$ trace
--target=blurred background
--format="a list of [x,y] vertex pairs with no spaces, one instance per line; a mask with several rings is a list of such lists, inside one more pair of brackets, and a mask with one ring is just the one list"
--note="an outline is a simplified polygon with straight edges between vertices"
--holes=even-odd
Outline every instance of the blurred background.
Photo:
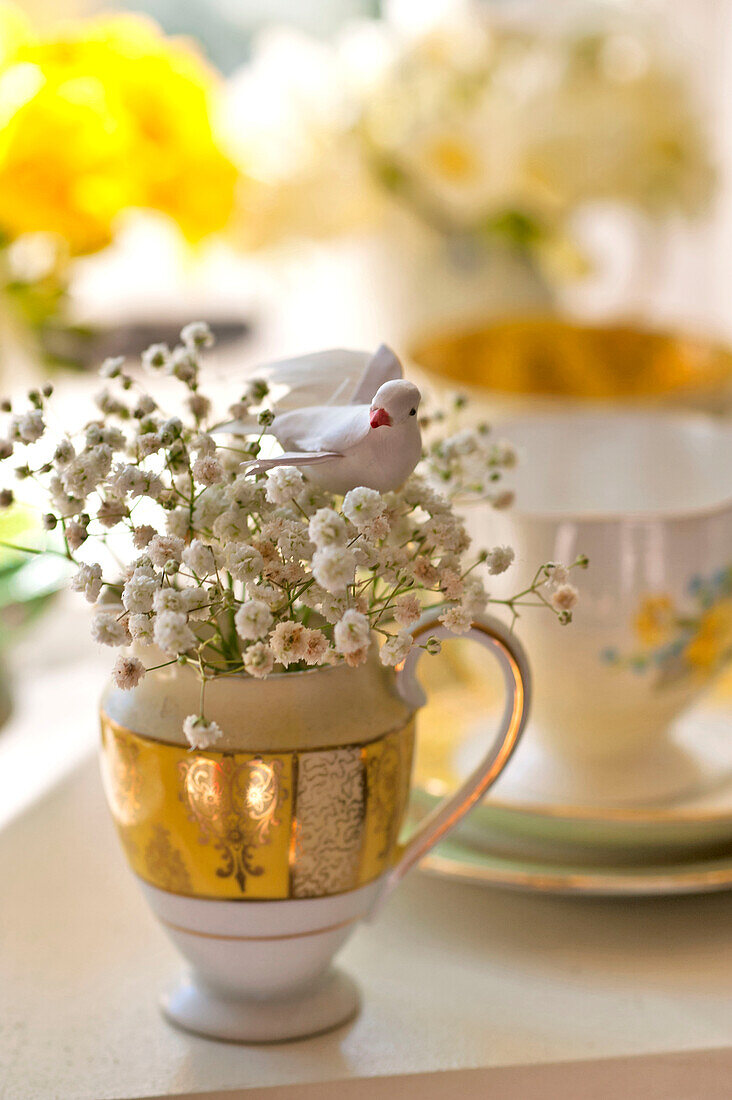
[[0,6],[0,108],[3,117],[0,174],[2,345],[20,344],[28,355],[85,364],[118,341],[141,339],[132,329],[204,313],[224,326],[232,340],[245,324],[267,348],[387,338],[404,344],[457,326],[548,311],[595,322],[624,320],[727,336],[727,268],[731,242],[729,53],[732,31],[727,0],[563,0],[554,3],[442,0],[149,0],[129,5],[76,0],[23,0]]
[[[205,317],[219,336],[213,367],[221,381],[240,379],[257,361],[328,345],[369,346],[388,340],[434,388],[471,388],[482,413],[542,400],[672,404],[723,414],[732,394],[730,279],[732,248],[732,2],[728,0],[554,0],[537,4],[506,0],[145,0],[101,4],[86,0],[0,2],[0,389],[11,397],[50,377],[67,404],[94,392],[93,370],[107,354],[133,355],[153,341],[173,341],[184,322]],[[1,642],[27,710],[39,667],[58,670],[55,692],[84,690],[90,679],[69,680],[68,660],[93,661],[84,630],[70,629],[68,615],[27,631],[64,581],[58,574],[6,551],[0,561]],[[0,542],[32,538],[32,517],[16,509],[3,514]],[[28,740],[32,719],[26,713],[5,731],[6,746]]]

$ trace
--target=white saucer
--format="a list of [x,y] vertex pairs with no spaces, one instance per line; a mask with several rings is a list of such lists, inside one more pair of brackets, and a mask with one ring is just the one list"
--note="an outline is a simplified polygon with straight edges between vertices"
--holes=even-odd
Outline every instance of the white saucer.
[[504,857],[471,848],[453,834],[420,863],[420,869],[425,872],[465,883],[556,894],[576,894],[613,897],[651,896],[713,892],[732,888],[732,855],[720,859],[679,864],[589,868],[576,864]]

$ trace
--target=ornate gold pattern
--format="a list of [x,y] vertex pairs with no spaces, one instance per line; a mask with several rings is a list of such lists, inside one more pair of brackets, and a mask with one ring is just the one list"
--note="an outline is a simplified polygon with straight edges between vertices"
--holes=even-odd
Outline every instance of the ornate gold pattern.
[[260,757],[237,763],[234,756],[226,754],[219,761],[201,755],[180,763],[181,797],[187,808],[189,819],[199,826],[201,844],[211,843],[221,854],[224,864],[215,871],[220,878],[234,877],[243,895],[247,890],[247,875],[258,876],[264,874],[264,867],[255,861],[259,848],[267,843],[271,827],[279,824],[276,815],[279,798],[287,793],[280,790],[280,762],[265,763]]
[[146,847],[144,856],[145,866],[149,879],[167,891],[180,894],[192,894],[192,886],[190,877],[181,853],[173,846],[168,829],[159,824],[153,826],[152,835]]
[[143,781],[138,762],[139,745],[132,741],[117,734],[114,730],[110,730],[105,745],[108,767],[104,769],[104,776],[106,792],[116,819],[127,825],[132,825],[137,821],[142,809]]
[[404,808],[402,794],[402,777],[403,771],[398,737],[385,738],[383,751],[378,755],[371,755],[366,764],[367,794],[369,804],[378,824],[378,829],[382,843],[377,854],[377,858],[383,858],[396,841]]
[[364,797],[363,770],[360,749],[346,748],[302,754],[299,758],[299,783],[292,892],[295,897],[322,896],[357,886],[360,853],[364,828]]
[[158,888],[186,896],[244,901],[323,896],[348,892],[377,878],[391,865],[408,795],[414,730],[414,722],[365,744],[276,754],[233,752],[190,752],[186,747],[157,741],[122,728],[102,714],[103,767],[108,800],[126,855],[135,873]]

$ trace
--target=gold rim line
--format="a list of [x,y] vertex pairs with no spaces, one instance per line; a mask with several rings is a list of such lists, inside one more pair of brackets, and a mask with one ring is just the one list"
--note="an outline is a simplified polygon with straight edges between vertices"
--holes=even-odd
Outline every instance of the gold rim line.
[[[716,812],[712,810],[697,810],[680,808],[680,810],[607,806],[595,808],[572,804],[564,806],[547,803],[511,802],[504,799],[487,798],[482,808],[523,817],[547,818],[601,825],[613,824],[652,825],[732,824],[732,809]],[[442,795],[437,795],[427,790],[424,784],[435,777],[429,777],[413,785],[414,789],[425,797],[435,801],[455,793],[460,785]],[[727,777],[732,787],[732,771]]]
[[474,885],[488,885],[514,887],[548,893],[568,893],[627,896],[636,896],[718,890],[732,888],[732,860],[727,867],[703,871],[680,871],[675,874],[666,872],[655,875],[623,875],[588,873],[534,872],[482,866],[433,854],[420,861],[420,870],[436,877],[444,877]]
[[[202,938],[229,941],[254,942],[277,941],[288,940],[323,935],[347,927],[355,922],[357,918],[353,917],[319,929],[293,933],[262,936],[250,936],[227,934],[211,933],[191,929],[159,917],[160,921],[167,927],[175,931]],[[306,899],[281,899],[285,900],[308,900]]]
[[[518,740],[525,711],[525,694],[523,677],[519,664],[504,639],[485,624],[473,621],[471,628],[479,631],[489,637],[505,656],[514,682],[514,693],[513,706],[506,733],[496,758],[477,784],[433,833],[428,831],[427,822],[403,845],[396,849],[394,872],[396,882],[427,854],[469,811],[481,799],[503,769],[515,748]],[[412,634],[415,639],[430,629],[433,624],[426,624]]]
[[109,724],[114,733],[138,739],[146,744],[181,750],[185,756],[194,753],[207,757],[224,757],[234,755],[240,755],[258,757],[275,757],[332,751],[336,749],[359,749],[374,745],[390,736],[404,732],[415,717],[415,711],[411,711],[404,724],[393,727],[374,738],[365,741],[342,743],[338,742],[328,745],[319,745],[312,747],[303,746],[278,749],[231,748],[218,750],[196,749],[187,744],[155,738],[147,734],[139,733],[121,725],[108,715],[106,711],[100,710],[100,720]]

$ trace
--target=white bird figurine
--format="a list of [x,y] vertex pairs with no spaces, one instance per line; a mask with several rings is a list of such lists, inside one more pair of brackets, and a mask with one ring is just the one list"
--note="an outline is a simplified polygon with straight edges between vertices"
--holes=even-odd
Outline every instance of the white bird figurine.
[[[307,480],[324,489],[340,494],[362,485],[383,492],[399,488],[410,476],[421,456],[422,449],[418,410],[422,394],[414,384],[403,379],[401,362],[392,350],[383,344],[374,354],[341,350],[330,350],[273,364],[256,374],[268,383],[275,407],[274,421],[265,431],[275,437],[285,452],[277,456],[258,459],[248,469],[254,473],[280,466],[307,468]],[[243,436],[263,431],[256,421],[234,420],[217,429]]]

